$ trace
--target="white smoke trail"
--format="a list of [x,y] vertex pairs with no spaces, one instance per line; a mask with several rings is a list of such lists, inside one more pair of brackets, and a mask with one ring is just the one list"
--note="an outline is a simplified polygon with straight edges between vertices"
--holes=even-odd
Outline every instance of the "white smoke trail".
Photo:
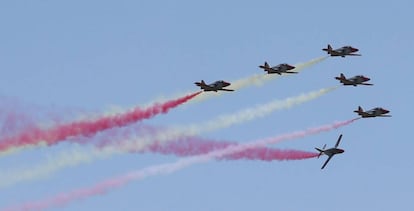
[[143,150],[156,140],[159,143],[175,140],[183,136],[191,136],[226,128],[237,124],[241,124],[267,115],[278,110],[284,109],[288,109],[292,107],[317,98],[338,88],[339,86],[329,88],[325,88],[285,99],[283,100],[277,100],[251,108],[245,109],[232,114],[222,115],[209,121],[199,124],[193,124],[182,127],[175,127],[158,132],[154,135],[139,137],[135,137],[128,140],[117,141],[115,145],[108,145],[101,149],[96,149],[92,151],[88,151],[75,149],[69,153],[65,153],[51,159],[45,164],[29,167],[23,170],[19,170],[11,171],[6,174],[0,174],[0,187],[8,186],[22,181],[43,178],[61,169],[68,167],[91,162],[94,160],[107,158],[113,155],[126,152]]

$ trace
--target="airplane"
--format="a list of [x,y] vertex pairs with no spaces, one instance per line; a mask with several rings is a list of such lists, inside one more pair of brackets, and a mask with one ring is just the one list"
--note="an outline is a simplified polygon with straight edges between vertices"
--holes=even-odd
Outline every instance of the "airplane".
[[350,78],[346,78],[342,72],[339,77],[335,77],[335,79],[339,80],[342,84],[346,86],[347,85],[351,85],[355,86],[360,85],[372,85],[374,84],[367,83],[363,83],[370,80],[371,79],[362,75],[358,75]]
[[216,92],[220,90],[223,91],[233,91],[235,90],[228,89],[224,89],[224,87],[231,85],[231,83],[221,80],[215,81],[214,83],[208,84],[205,83],[204,80],[201,80],[201,82],[195,82],[195,84],[205,91],[214,91]]
[[391,117],[391,115],[384,115],[390,112],[389,111],[389,110],[384,109],[380,107],[377,107],[367,111],[364,111],[359,105],[358,110],[353,111],[355,112],[363,118],[378,117]]
[[325,162],[321,168],[322,169],[324,169],[327,164],[334,155],[343,153],[345,151],[342,149],[338,148],[338,146],[342,137],[342,134],[341,134],[338,139],[335,145],[335,147],[331,148],[325,150],[326,144],[324,145],[322,149],[316,148],[315,149],[320,152],[319,153],[318,158],[323,154],[328,156],[328,158]]
[[339,56],[343,57],[348,56],[361,56],[361,54],[357,54],[353,53],[359,51],[360,50],[351,46],[344,46],[340,48],[336,49],[332,49],[331,45],[329,44],[328,43],[328,47],[321,50],[326,51],[327,51],[328,54],[333,57],[335,56]]
[[275,73],[281,75],[283,73],[299,73],[297,72],[288,71],[294,69],[295,67],[286,63],[283,63],[276,66],[270,67],[270,66],[266,61],[263,65],[258,66],[263,69],[269,74]]

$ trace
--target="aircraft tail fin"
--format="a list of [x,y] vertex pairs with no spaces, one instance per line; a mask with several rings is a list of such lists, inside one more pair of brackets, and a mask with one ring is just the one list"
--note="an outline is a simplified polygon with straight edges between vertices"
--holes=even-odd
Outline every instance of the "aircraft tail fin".
[[328,44],[327,48],[322,49],[323,51],[327,51],[328,55],[329,54],[332,52],[332,48],[330,44]]
[[321,155],[322,155],[324,151],[322,149],[316,148],[314,148],[318,151],[319,151],[318,159]]
[[359,114],[364,112],[361,106],[358,106],[358,110],[355,110],[354,112]]
[[339,77],[336,77],[334,78],[340,81],[342,81],[346,79],[345,75],[342,73],[341,73]]
[[264,65],[260,65],[259,67],[263,69],[265,70],[263,71],[268,71],[270,67],[270,66],[265,60]]
[[201,80],[201,82],[195,82],[196,85],[202,87],[206,85],[204,81],[205,80]]
[[325,147],[326,149],[326,145],[325,143],[322,149],[320,149],[315,147],[316,150],[319,151],[318,159],[324,152]]

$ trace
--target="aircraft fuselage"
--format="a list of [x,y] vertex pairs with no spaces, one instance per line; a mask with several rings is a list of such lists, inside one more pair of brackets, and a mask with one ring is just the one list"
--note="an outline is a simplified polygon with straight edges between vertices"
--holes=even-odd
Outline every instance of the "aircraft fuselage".
[[324,150],[323,154],[328,155],[326,156],[331,156],[336,154],[340,154],[344,152],[344,150],[339,148],[329,148],[331,149]]

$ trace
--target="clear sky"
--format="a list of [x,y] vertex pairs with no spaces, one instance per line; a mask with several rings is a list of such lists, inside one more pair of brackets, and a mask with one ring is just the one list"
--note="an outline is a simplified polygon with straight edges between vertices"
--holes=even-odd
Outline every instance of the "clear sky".
[[[321,50],[329,43],[336,47],[351,45],[360,49],[361,57],[330,58],[293,76],[280,78],[258,87],[253,86],[202,102],[183,106],[145,122],[155,126],[167,126],[201,122],[222,114],[310,91],[339,84],[333,78],[342,72],[348,76],[363,74],[371,78],[372,87],[343,87],[320,98],[288,110],[279,111],[260,119],[208,134],[202,137],[245,142],[355,117],[353,111],[360,105],[367,109],[381,105],[391,111],[392,118],[363,119],[341,129],[279,144],[273,147],[313,151],[314,147],[333,146],[339,134],[343,134],[341,146],[346,152],[334,157],[325,170],[319,170],[326,158],[297,161],[272,162],[250,161],[223,161],[193,166],[169,175],[162,175],[135,182],[107,194],[89,198],[60,208],[66,210],[413,210],[412,197],[414,193],[412,151],[414,144],[410,134],[413,105],[412,67],[414,43],[412,2],[399,0],[386,2],[354,1],[204,1],[43,1],[1,1],[0,6],[0,104],[3,114],[12,110],[34,115],[36,120],[53,117],[76,118],[79,112],[85,111],[97,113],[111,111],[113,106],[125,108],[148,103],[161,96],[174,96],[184,91],[197,90],[193,83],[202,79],[208,82],[221,79],[230,81],[263,72],[258,66],[266,60],[271,64],[304,62],[325,55]],[[0,189],[0,207],[16,204],[87,186],[111,177],[149,166],[178,160],[175,156],[129,154],[67,169],[42,180],[21,183]],[[29,167],[66,150],[74,148],[72,143],[32,150],[0,158],[0,171]],[[3,135],[8,132],[1,118]]]

